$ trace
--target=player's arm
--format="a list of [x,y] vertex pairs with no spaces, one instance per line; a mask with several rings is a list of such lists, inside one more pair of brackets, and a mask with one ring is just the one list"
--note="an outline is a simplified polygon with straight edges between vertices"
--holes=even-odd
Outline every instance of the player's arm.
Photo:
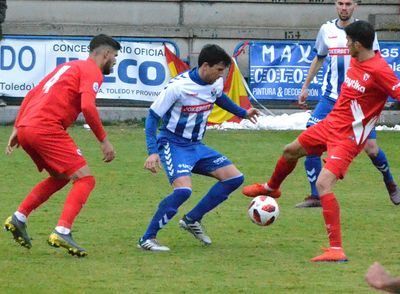
[[95,100],[95,94],[87,92],[83,92],[81,95],[81,110],[86,122],[90,127],[93,132],[100,143],[102,152],[104,157],[103,156],[103,161],[108,162],[112,161],[115,157],[115,153],[114,149],[112,145],[109,141],[106,133],[104,129],[98,112],[96,107]]
[[21,117],[22,117],[29,104],[31,100],[35,95],[38,91],[39,87],[40,88],[42,87],[36,86],[30,91],[29,91],[25,97],[22,102],[19,110],[15,121],[14,126],[17,126]]
[[31,91],[29,91],[25,97],[22,102],[16,118],[12,132],[9,137],[5,152],[9,156],[15,149],[19,147],[19,143],[18,139],[17,134],[18,133],[17,126],[20,120],[28,106],[30,101],[35,94],[38,90],[39,86],[35,86]]
[[149,170],[153,173],[157,173],[157,172],[161,167],[161,163],[157,147],[157,139],[156,137],[158,124],[161,118],[173,105],[179,96],[179,91],[171,84],[164,88],[159,95],[150,107],[148,115],[146,119],[145,127],[146,143],[148,154],[148,156],[144,164],[144,168]]
[[11,134],[10,134],[8,142],[6,147],[5,152],[6,155],[10,155],[15,149],[19,147],[19,143],[17,135],[17,128],[14,126]]
[[148,153],[148,157],[144,164],[144,168],[149,170],[153,173],[156,173],[161,167],[160,156],[159,158],[157,147],[157,139],[156,137],[157,133],[157,129],[160,118],[151,108],[149,111],[145,124],[145,128],[146,144]]
[[223,109],[241,118],[245,118],[250,120],[251,122],[255,123],[257,120],[257,116],[260,114],[258,110],[254,108],[251,108],[247,110],[241,107],[236,104],[224,93],[222,93],[222,95],[216,98],[215,104],[222,108]]
[[400,81],[395,74],[388,64],[386,64],[386,65],[382,67],[375,73],[375,77],[377,86],[383,88],[383,89],[387,94],[388,95],[394,98],[399,101],[400,101]]
[[368,270],[365,278],[368,284],[372,287],[379,290],[387,291],[391,293],[400,293],[400,277],[393,277],[386,271],[382,265],[377,262],[375,262]]
[[299,105],[305,105],[306,100],[308,96],[308,89],[312,81],[320,69],[323,64],[325,57],[328,55],[329,49],[327,45],[326,38],[327,33],[325,31],[327,26],[322,25],[318,33],[315,44],[314,51],[317,53],[311,64],[305,81],[302,87],[300,95],[298,97],[298,101]]
[[325,58],[327,56],[322,56],[316,55],[318,56],[315,56],[311,64],[305,81],[302,87],[300,95],[298,97],[298,102],[300,105],[305,104],[305,102],[308,96],[308,89],[312,81],[322,66]]

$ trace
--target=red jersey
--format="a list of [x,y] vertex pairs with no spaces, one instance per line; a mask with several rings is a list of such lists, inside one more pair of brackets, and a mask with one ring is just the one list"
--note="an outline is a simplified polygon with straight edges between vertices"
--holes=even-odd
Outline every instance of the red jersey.
[[381,56],[378,51],[373,58],[360,62],[356,59],[352,58],[344,81],[341,87],[340,95],[332,111],[325,119],[329,126],[337,136],[341,138],[346,137],[356,141],[358,145],[362,144],[367,138],[377,121],[388,97],[391,96],[400,101],[400,81],[396,76],[385,60]]
[[95,103],[96,95],[103,81],[103,76],[101,71],[93,59],[89,58],[86,60],[79,60],[73,61],[60,65],[43,79],[39,84],[30,91],[22,102],[15,124],[16,128],[26,126],[50,130],[53,129],[67,129],[77,118],[82,111],[86,121],[89,125],[100,142],[105,139],[106,134],[102,125]]

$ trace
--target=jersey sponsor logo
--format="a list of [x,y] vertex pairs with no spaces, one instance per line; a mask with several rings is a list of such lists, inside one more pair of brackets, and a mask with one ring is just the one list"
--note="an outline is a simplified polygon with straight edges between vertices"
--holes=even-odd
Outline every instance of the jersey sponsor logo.
[[371,76],[367,73],[364,73],[363,80],[363,81],[367,81],[370,77]]
[[349,55],[349,49],[345,47],[340,47],[338,48],[329,48],[329,50],[328,51],[330,56],[339,55]]
[[212,109],[213,104],[211,103],[205,103],[207,104],[195,105],[190,105],[182,106],[182,107],[181,111],[184,113],[198,113],[208,111]]
[[335,39],[339,36],[334,35],[336,36],[328,36],[328,39]]
[[352,88],[362,93],[365,93],[365,86],[362,86],[358,80],[354,80],[346,76],[344,83],[350,88]]
[[227,158],[226,156],[222,156],[218,158],[213,161],[214,164],[219,165],[228,159]]
[[341,160],[342,158],[332,155],[331,154],[330,159],[337,160]]
[[97,93],[99,89],[99,84],[96,82],[94,82],[93,85],[93,90]]
[[393,92],[394,91],[399,88],[400,88],[400,83],[396,84],[396,85],[392,87]]
[[193,166],[186,164],[178,164],[178,168],[181,169],[185,169],[192,170],[193,168]]

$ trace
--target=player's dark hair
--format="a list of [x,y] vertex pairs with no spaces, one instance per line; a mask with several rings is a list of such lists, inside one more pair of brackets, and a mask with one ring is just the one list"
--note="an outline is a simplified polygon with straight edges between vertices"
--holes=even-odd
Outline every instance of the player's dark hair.
[[358,42],[362,44],[363,47],[367,49],[371,49],[373,48],[373,44],[375,37],[375,31],[373,27],[369,22],[360,20],[352,23],[345,27],[344,29],[346,33],[351,39],[354,42],[358,41]]
[[198,60],[198,66],[200,67],[203,63],[207,62],[210,66],[221,63],[221,62],[227,67],[230,65],[231,61],[231,57],[226,53],[224,49],[217,45],[213,44],[206,44],[202,49],[199,55]]
[[117,51],[121,49],[121,46],[119,42],[115,40],[111,37],[104,34],[101,34],[94,37],[93,38],[90,42],[89,47],[90,52],[92,52],[97,48],[101,46],[108,46],[112,48]]

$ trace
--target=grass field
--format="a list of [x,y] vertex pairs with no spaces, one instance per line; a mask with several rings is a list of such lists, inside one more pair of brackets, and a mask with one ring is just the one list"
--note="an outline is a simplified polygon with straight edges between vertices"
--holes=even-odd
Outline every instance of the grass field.
[[[83,259],[71,257],[63,251],[48,246],[46,240],[57,221],[68,189],[62,190],[31,216],[28,223],[29,232],[33,240],[33,249],[27,250],[13,242],[8,232],[0,232],[0,293],[237,293],[366,293],[370,291],[364,280],[365,271],[373,261],[378,260],[394,274],[400,274],[399,256],[400,207],[395,207],[389,200],[380,175],[371,164],[365,154],[360,155],[352,165],[345,180],[338,184],[335,191],[342,208],[342,229],[345,249],[350,261],[342,264],[312,264],[309,259],[320,253],[320,247],[328,245],[320,209],[295,209],[294,205],[305,197],[309,189],[301,162],[282,187],[283,194],[280,200],[281,215],[271,227],[261,228],[251,223],[247,216],[247,207],[250,201],[236,191],[229,200],[205,217],[203,222],[213,240],[212,246],[204,247],[189,234],[180,230],[177,224],[179,218],[193,206],[213,183],[212,179],[194,175],[192,197],[183,205],[175,218],[159,234],[158,239],[173,250],[165,254],[144,252],[136,248],[137,239],[141,236],[157,204],[170,191],[164,173],[153,176],[142,168],[146,156],[143,127],[108,126],[109,136],[117,151],[117,158],[110,165],[101,162],[101,152],[92,134],[80,127],[71,128],[70,132],[82,149],[97,180],[97,186],[75,223],[73,230],[75,240],[88,250],[89,256]],[[295,138],[298,132],[242,131],[208,131],[205,142],[229,157],[246,176],[245,182],[263,181],[271,173],[283,146]],[[10,157],[0,155],[0,221],[10,215],[36,182],[44,178],[46,174],[39,174],[25,153],[19,150]],[[379,132],[379,142],[390,159],[392,169],[398,180],[400,172],[400,156],[398,150],[400,139],[399,133]],[[0,127],[0,147],[5,146],[11,127]]]

